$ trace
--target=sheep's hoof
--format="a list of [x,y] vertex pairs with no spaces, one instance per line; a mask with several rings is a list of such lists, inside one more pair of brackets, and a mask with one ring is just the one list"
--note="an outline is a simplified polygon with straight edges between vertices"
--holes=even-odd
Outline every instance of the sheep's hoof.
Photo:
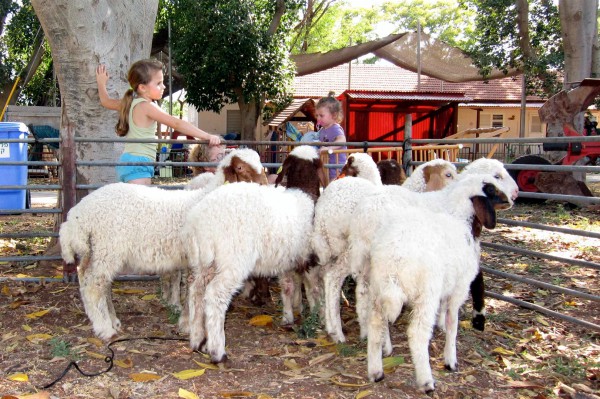
[[383,380],[385,376],[383,372],[384,371],[382,371],[377,373],[374,375],[370,377],[371,381],[375,382],[379,382]]
[[190,347],[192,350],[193,351],[200,352],[204,352],[203,349],[204,346],[206,342],[206,338],[205,338],[196,345],[197,344],[192,343],[192,341],[190,341]]
[[478,314],[472,317],[472,327],[475,329],[480,331],[484,331],[486,318],[485,320],[485,315],[482,314]]
[[453,372],[457,372],[458,370],[458,365],[456,364],[453,365],[445,364],[445,369],[448,371]]
[[97,332],[96,335],[98,337],[105,342],[110,342],[116,338],[118,334],[117,330],[112,329],[114,330],[109,330],[105,332]]
[[421,386],[421,391],[425,393],[426,395],[431,396],[432,396],[435,390],[434,383],[433,381],[429,381]]
[[222,363],[226,363],[228,361],[228,357],[227,354],[223,354],[222,356],[217,356],[211,355],[211,363],[216,364]]

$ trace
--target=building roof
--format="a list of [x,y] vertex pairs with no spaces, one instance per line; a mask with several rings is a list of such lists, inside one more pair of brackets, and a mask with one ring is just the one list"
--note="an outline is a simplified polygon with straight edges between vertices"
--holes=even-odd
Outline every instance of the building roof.
[[430,101],[441,102],[456,101],[465,102],[472,101],[472,98],[466,97],[463,93],[457,92],[426,92],[422,91],[418,92],[398,92],[376,91],[348,90],[343,93],[350,99],[371,100],[396,101]]
[[[492,103],[496,102],[509,103],[521,101],[521,76],[490,80],[486,82],[476,81],[457,83],[450,83],[423,75],[419,78],[418,74],[393,65],[345,64],[330,69],[294,78],[294,96],[300,98],[319,98],[325,96],[331,91],[338,95],[347,90],[385,91],[392,92],[411,92],[462,93],[474,103]],[[527,101],[544,102],[536,97],[528,96]]]
[[315,110],[315,103],[313,99],[307,98],[300,99],[295,99],[284,109],[274,115],[273,118],[267,121],[263,122],[263,125],[273,126],[277,127],[294,118],[297,113],[301,112],[305,115],[311,120],[316,121]]

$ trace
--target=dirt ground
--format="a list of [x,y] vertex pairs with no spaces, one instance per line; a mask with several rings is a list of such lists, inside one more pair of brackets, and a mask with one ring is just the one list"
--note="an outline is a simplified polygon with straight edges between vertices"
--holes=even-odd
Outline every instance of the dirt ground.
[[[351,290],[341,308],[348,342],[342,345],[334,345],[310,317],[298,321],[294,329],[283,329],[278,323],[281,310],[277,285],[272,285],[270,302],[263,306],[256,306],[242,298],[235,298],[228,313],[225,328],[229,360],[225,365],[213,366],[203,354],[189,350],[186,336],[177,336],[176,314],[161,303],[157,281],[114,283],[113,290],[115,309],[123,324],[122,341],[107,345],[95,338],[83,309],[76,284],[59,282],[36,283],[0,282],[0,398],[20,397],[43,398],[319,398],[426,398],[413,387],[413,369],[405,334],[409,314],[404,314],[391,329],[394,354],[387,360],[386,377],[381,383],[370,383],[366,377],[366,343],[359,340]],[[430,346],[431,362],[437,384],[433,398],[600,398],[600,333],[592,329],[488,298],[487,303],[488,322],[484,333],[470,328],[470,300],[465,305],[457,341],[459,372],[445,372],[443,362],[444,335],[436,330]],[[599,271],[517,254],[483,250],[482,265],[600,296]],[[600,263],[599,240],[500,225],[495,231],[485,231],[484,240]],[[523,300],[600,325],[600,307],[598,303],[487,275],[487,290]],[[500,217],[600,232],[599,211],[592,209],[570,209],[562,204],[550,202],[542,205],[516,205],[513,209],[500,213]],[[42,214],[1,216],[0,232],[38,231],[52,228],[52,217]],[[0,277],[37,276],[51,277],[61,273],[60,264],[0,263]],[[48,239],[0,240],[1,256],[44,253]],[[108,367],[105,357],[110,355],[114,352],[113,369],[103,374]],[[70,362],[74,362],[82,372],[73,367],[60,379]],[[56,380],[55,386],[42,388]]]

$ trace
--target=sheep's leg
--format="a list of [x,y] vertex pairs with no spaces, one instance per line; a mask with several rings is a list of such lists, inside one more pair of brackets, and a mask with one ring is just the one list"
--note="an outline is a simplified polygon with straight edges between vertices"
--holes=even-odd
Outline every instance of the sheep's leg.
[[444,300],[441,300],[437,315],[437,319],[436,326],[441,330],[445,332],[446,330],[446,317],[447,313],[448,303],[446,299],[442,299]]
[[206,340],[205,307],[206,290],[207,286],[213,279],[215,275],[215,268],[214,264],[206,268],[199,268],[199,270],[194,270],[192,274],[192,281],[189,285],[188,294],[188,320],[185,319],[186,314],[183,314],[179,321],[179,328],[182,332],[189,328],[190,338],[190,346],[192,350],[199,350]]
[[181,334],[190,334],[190,328],[189,323],[190,317],[189,294],[191,285],[193,282],[193,278],[188,269],[184,269],[181,276],[182,280],[181,282],[183,287],[181,295],[181,302],[183,305],[178,321],[178,332]]
[[174,306],[177,310],[181,310],[182,306],[180,301],[181,299],[181,286],[182,274],[180,270],[170,272],[160,275],[161,296],[164,301],[169,305]]
[[[360,338],[364,340],[367,336],[368,310],[369,305],[368,296],[368,292],[369,286],[367,272],[369,272],[364,270],[356,275],[356,286],[355,291],[357,316],[358,318],[360,330]],[[386,326],[386,332],[388,336],[386,343],[386,348],[389,340],[389,332]]]
[[[100,338],[107,341],[117,334],[117,330],[113,324],[121,325],[116,316],[112,319],[111,314],[112,301],[109,307],[110,296],[107,299],[107,293],[111,288],[111,280],[107,275],[97,273],[96,270],[107,270],[108,266],[101,263],[90,264],[84,271],[79,273],[80,292],[86,313],[91,321],[95,335]],[[112,311],[114,314],[114,307]]]
[[232,266],[229,270],[218,273],[206,287],[204,298],[205,306],[204,305],[206,332],[206,339],[205,352],[209,354],[212,362],[217,363],[226,361],[224,324],[227,309],[234,294],[242,287],[243,283],[247,276],[239,273],[240,270],[246,270],[246,268]]
[[339,342],[345,342],[345,337],[343,333],[340,306],[340,296],[345,277],[350,274],[350,266],[348,262],[348,253],[344,252],[334,260],[323,272],[323,283],[325,294],[325,323],[327,331],[334,341]]
[[323,323],[325,319],[325,311],[323,303],[321,282],[320,277],[320,266],[316,266],[304,273],[305,290],[311,313],[318,309],[321,322]]
[[451,300],[448,304],[446,311],[445,326],[446,333],[445,338],[444,356],[445,364],[445,368],[450,371],[458,371],[458,364],[456,350],[456,341],[458,325],[458,315],[460,304],[455,300]]
[[472,324],[473,328],[484,332],[486,317],[485,319],[486,311],[485,313],[484,292],[484,281],[482,271],[480,270],[475,278],[472,282],[470,286],[470,290],[472,299],[473,307]]
[[106,292],[105,296],[109,313],[111,319],[112,325],[115,330],[120,331],[121,327],[121,323],[119,319],[117,318],[112,297],[112,284],[108,284],[106,287]]
[[370,314],[368,325],[367,356],[368,366],[368,378],[375,383],[381,381],[384,377],[382,355],[382,342],[385,328],[388,323],[384,320],[381,307],[381,303],[379,299],[375,299]]
[[293,305],[295,294],[301,288],[296,286],[295,276],[296,272],[290,271],[279,276],[279,283],[281,288],[281,292],[283,309],[282,324],[285,325],[290,325],[294,323]]
[[302,288],[303,282],[303,274],[297,272],[293,272],[294,284],[294,294],[292,302],[292,306],[293,310],[297,312],[297,313],[301,315],[304,309],[303,302]]
[[332,266],[332,267],[325,271],[323,277],[323,281],[325,289],[325,325],[328,333],[334,341],[340,343],[345,342],[345,337],[343,333],[340,311],[340,294],[346,274],[342,268],[336,267],[341,264],[339,257]]
[[439,305],[439,299],[431,298],[424,298],[418,303],[413,304],[412,318],[407,331],[409,345],[415,369],[417,388],[426,393],[434,392],[434,383],[429,360],[429,352],[428,348],[436,318],[436,312]]

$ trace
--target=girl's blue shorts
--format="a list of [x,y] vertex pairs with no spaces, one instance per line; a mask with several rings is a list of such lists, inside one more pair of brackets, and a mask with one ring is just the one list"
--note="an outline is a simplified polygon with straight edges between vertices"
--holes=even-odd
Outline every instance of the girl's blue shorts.
[[[130,166],[120,165],[115,167],[119,182],[126,182],[137,179],[144,178],[152,178],[154,175],[154,165],[134,165]],[[154,162],[154,160],[147,157],[134,155],[127,153],[123,153],[119,159],[119,162]]]

